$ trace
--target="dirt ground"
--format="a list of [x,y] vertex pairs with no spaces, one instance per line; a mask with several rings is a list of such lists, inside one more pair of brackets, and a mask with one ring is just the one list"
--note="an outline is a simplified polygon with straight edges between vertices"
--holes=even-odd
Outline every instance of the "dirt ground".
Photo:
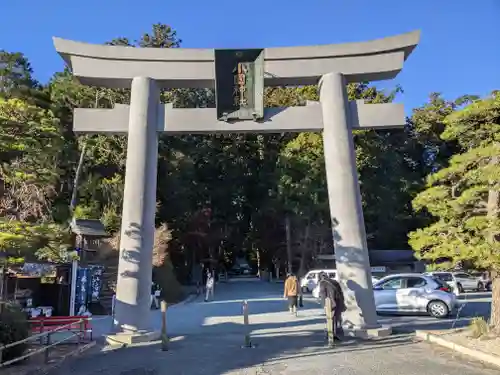
[[[78,351],[78,344],[71,343],[69,344],[63,344],[55,346],[49,350],[49,362],[45,364],[45,353],[43,352],[35,354],[27,359],[0,369],[0,375],[28,375],[41,373],[45,368],[49,368],[55,364],[60,362],[63,358]],[[32,345],[26,354],[40,350],[41,346],[37,345]]]
[[482,337],[477,339],[470,337],[470,331],[467,329],[463,329],[459,330],[456,330],[452,332],[448,332],[444,331],[440,332],[435,332],[445,339],[457,344],[467,347],[471,349],[477,350],[482,352],[500,357],[500,337]]

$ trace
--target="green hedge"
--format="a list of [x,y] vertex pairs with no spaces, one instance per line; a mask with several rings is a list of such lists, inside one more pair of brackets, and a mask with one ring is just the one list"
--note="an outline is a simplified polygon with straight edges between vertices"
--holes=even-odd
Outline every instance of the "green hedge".
[[[28,337],[30,332],[29,325],[26,314],[17,306],[9,303],[5,303],[1,306],[0,317],[0,344],[1,346],[22,340]],[[2,362],[4,362],[21,356],[26,352],[28,344],[24,343],[25,344],[16,345],[2,351]]]

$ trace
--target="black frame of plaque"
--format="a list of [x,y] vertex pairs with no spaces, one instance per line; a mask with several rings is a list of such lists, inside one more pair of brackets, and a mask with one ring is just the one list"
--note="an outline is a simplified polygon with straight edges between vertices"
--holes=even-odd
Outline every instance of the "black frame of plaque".
[[[241,120],[255,120],[262,119],[264,115],[264,49],[215,49],[215,87],[216,99],[217,119],[222,121]],[[239,77],[240,75],[244,76],[244,84],[240,84]],[[241,97],[243,96],[242,92],[245,92],[243,99]]]

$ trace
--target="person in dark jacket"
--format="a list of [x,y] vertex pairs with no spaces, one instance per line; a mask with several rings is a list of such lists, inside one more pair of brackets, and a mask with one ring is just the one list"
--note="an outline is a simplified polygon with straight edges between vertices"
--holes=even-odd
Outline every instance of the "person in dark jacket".
[[319,286],[320,284],[320,296],[323,306],[325,306],[326,297],[329,297],[332,302],[332,308],[334,323],[334,334],[336,340],[340,340],[339,336],[343,336],[342,321],[342,314],[346,309],[343,292],[341,286],[336,280],[328,278],[326,274],[322,273],[320,276]]

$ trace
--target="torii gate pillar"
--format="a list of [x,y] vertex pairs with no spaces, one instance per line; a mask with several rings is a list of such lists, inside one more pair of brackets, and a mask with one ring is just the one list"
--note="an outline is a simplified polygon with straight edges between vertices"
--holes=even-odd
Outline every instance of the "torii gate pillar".
[[143,77],[135,77],[132,81],[128,131],[127,154],[120,243],[120,257],[118,270],[115,312],[114,320],[119,329],[131,338],[151,339],[149,332],[154,332],[151,322],[150,310],[151,306],[152,264],[155,224],[158,149],[157,126],[159,107],[159,90],[154,79]]
[[320,81],[320,97],[323,119],[323,138],[325,165],[337,273],[341,281],[346,284],[344,289],[346,293],[345,297],[347,309],[343,316],[344,323],[354,328],[370,329],[379,327],[376,313],[372,285],[370,267],[360,190],[359,186],[354,144],[350,125],[349,112],[349,104],[347,96],[345,78],[339,73],[327,73]]

